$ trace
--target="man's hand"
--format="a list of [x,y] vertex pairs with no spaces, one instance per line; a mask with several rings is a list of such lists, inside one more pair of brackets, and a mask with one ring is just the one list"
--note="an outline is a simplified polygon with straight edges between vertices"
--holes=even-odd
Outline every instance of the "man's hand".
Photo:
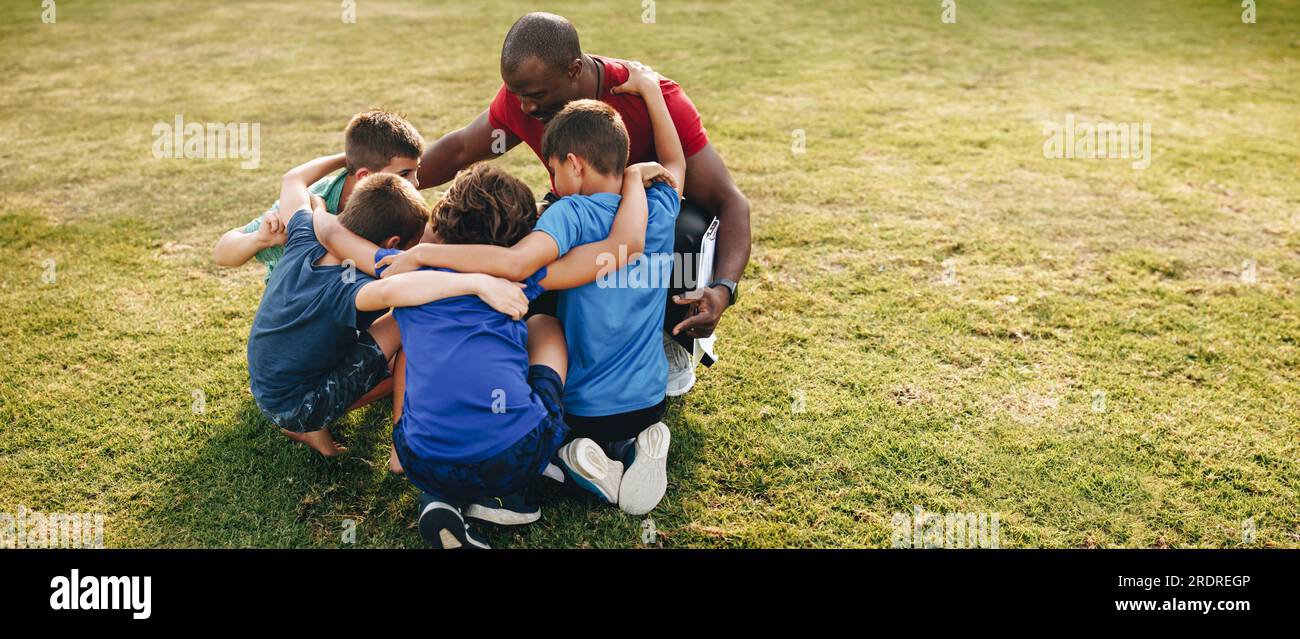
[[679,305],[692,305],[692,313],[672,329],[672,335],[684,334],[692,338],[704,338],[712,335],[723,312],[728,307],[730,295],[725,287],[708,287],[681,295],[674,296],[673,302]]
[[663,78],[650,67],[638,62],[628,62],[626,66],[629,72],[628,81],[610,90],[615,94],[625,94],[643,96],[651,92],[659,93],[660,89],[659,81]]
[[256,232],[256,243],[262,249],[283,245],[287,242],[287,227],[283,224],[275,210],[264,215]]

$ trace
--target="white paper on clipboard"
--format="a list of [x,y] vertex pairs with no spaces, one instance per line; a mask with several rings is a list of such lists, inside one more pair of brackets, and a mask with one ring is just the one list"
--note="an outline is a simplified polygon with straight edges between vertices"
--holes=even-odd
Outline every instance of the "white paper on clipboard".
[[[697,257],[696,270],[696,291],[702,291],[713,279],[712,275],[717,235],[720,222],[715,216],[710,224],[702,240],[700,252]],[[710,366],[718,360],[713,350],[716,339],[716,333],[705,338],[695,339],[692,351],[692,366],[702,363],[706,366]]]

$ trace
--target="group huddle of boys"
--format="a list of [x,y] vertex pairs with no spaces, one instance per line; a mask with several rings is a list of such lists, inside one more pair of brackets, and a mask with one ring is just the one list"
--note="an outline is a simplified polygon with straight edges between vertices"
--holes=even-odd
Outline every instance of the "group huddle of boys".
[[[390,467],[421,490],[419,531],[435,548],[488,547],[467,519],[502,524],[529,523],[541,515],[523,496],[533,481],[546,477],[589,492],[633,515],[650,512],[664,496],[670,431],[661,420],[669,369],[663,350],[664,288],[598,284],[613,269],[635,268],[646,256],[671,254],[686,165],[682,147],[654,72],[636,65],[620,91],[641,96],[650,116],[659,161],[627,166],[630,139],[620,117],[609,105],[592,99],[572,102],[546,124],[539,153],[549,170],[557,199],[540,213],[529,187],[490,163],[463,170],[431,209],[418,193],[416,174],[424,141],[408,122],[394,113],[374,109],[353,116],[345,132],[345,153],[315,159],[284,174],[279,201],[264,216],[223,236],[217,247],[218,263],[240,264],[255,256],[267,265],[266,287],[247,342],[250,386],[259,410],[288,437],[329,456],[342,452],[329,427],[348,411],[392,393],[394,418]],[[560,291],[553,315],[529,311],[529,302],[545,291]]]

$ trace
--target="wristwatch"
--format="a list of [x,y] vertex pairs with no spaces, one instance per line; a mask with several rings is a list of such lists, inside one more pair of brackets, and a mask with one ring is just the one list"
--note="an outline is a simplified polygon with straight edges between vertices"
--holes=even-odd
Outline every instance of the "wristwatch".
[[734,281],[726,279],[716,279],[708,285],[710,288],[718,286],[723,286],[729,291],[729,306],[735,305],[738,295],[738,284]]

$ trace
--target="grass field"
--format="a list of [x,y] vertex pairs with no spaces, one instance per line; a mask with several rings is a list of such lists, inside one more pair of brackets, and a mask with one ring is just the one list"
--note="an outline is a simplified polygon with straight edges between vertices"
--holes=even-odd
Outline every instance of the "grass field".
[[[655,24],[642,24],[639,1],[547,3],[577,24],[587,51],[646,61],[683,84],[753,208],[753,252],[739,305],[723,317],[719,362],[666,416],[674,435],[668,496],[652,515],[663,547],[889,547],[894,512],[999,512],[1002,547],[1299,547],[1300,534],[1300,2],[1260,2],[1257,24],[1243,24],[1238,2],[1003,2],[960,0],[956,24],[942,23],[940,2],[658,1]],[[327,461],[283,438],[256,412],[247,385],[245,341],[262,289],[260,266],[225,271],[212,265],[209,251],[219,234],[261,212],[276,196],[280,173],[306,158],[339,151],[349,115],[374,104],[404,111],[429,140],[479,114],[497,87],[500,37],[531,4],[358,0],[356,24],[342,23],[337,2],[58,2],[56,24],[42,24],[40,2],[3,2],[0,20],[0,325],[0,511],[103,512],[109,547],[417,547],[414,488],[386,473],[389,410],[374,407],[348,417],[340,434],[352,451]],[[541,523],[489,533],[495,547],[640,547],[642,520],[548,494]],[[236,160],[154,159],[152,127],[179,114],[188,121],[261,123],[261,166],[245,171]],[[1078,120],[1151,123],[1151,168],[1136,171],[1126,161],[1045,159],[1044,124]],[[542,193],[546,173],[522,147],[501,161]],[[341,540],[345,520],[356,521],[355,545]]]

